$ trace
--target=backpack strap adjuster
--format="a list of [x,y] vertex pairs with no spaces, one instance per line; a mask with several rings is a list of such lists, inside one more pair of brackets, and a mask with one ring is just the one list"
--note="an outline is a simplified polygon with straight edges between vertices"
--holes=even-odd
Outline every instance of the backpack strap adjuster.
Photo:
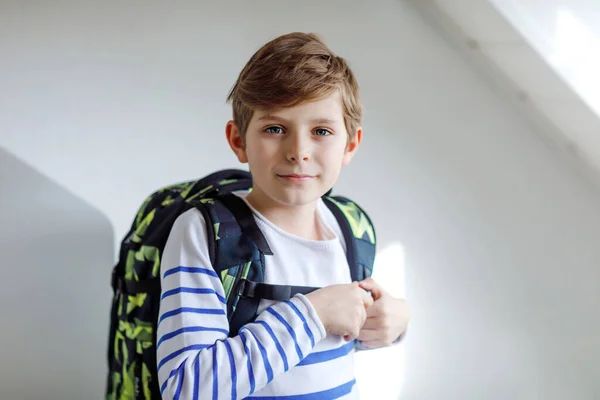
[[297,294],[307,294],[319,289],[321,289],[317,287],[299,286],[279,285],[255,282],[245,279],[241,279],[239,282],[236,290],[237,294],[240,298],[251,298],[280,301],[287,301]]
[[237,285],[237,295],[241,298],[247,298],[247,292],[246,283],[249,282],[245,279],[240,279]]

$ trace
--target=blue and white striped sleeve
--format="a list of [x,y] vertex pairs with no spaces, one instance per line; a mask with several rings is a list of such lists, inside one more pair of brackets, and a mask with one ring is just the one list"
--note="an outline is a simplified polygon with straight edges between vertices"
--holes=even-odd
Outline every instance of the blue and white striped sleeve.
[[287,302],[280,302],[268,308],[257,317],[256,321],[242,327],[238,335],[230,338],[223,287],[210,262],[207,245],[207,231],[203,217],[197,210],[191,209],[177,219],[172,229],[162,256],[161,267],[162,291],[157,332],[157,362],[159,383],[163,399],[206,399],[243,398],[264,387],[276,376],[285,372],[303,360],[326,334],[323,326],[310,302],[303,295],[298,295]]

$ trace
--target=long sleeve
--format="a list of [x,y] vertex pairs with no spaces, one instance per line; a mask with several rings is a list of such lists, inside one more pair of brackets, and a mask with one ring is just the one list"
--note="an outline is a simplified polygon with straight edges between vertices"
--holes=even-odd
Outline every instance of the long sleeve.
[[205,222],[200,213],[193,209],[181,215],[173,226],[162,257],[161,270],[162,291],[157,332],[157,368],[163,399],[192,399],[243,398],[261,389],[277,376],[285,372],[303,360],[326,334],[323,326],[310,302],[303,295],[297,295],[289,301],[276,303],[261,313],[255,321],[241,328],[238,335],[230,338],[223,287],[209,260]]

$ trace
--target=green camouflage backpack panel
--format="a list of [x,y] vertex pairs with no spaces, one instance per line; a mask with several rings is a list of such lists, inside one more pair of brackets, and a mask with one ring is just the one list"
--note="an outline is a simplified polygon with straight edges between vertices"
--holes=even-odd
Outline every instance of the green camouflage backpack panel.
[[173,224],[179,215],[193,207],[196,202],[221,192],[251,188],[251,179],[249,173],[237,170],[225,170],[212,174],[198,181],[191,181],[180,183],[160,189],[148,197],[141,206],[134,219],[131,229],[121,243],[119,262],[114,268],[112,274],[112,284],[114,292],[108,348],[109,372],[105,399],[149,399],[160,398],[156,375],[155,346],[156,342],[155,331],[158,316],[160,296],[160,263],[163,249]]

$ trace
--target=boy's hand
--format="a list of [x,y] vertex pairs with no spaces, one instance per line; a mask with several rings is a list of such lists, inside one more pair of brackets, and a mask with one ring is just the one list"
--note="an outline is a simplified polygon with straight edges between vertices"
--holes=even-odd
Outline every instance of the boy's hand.
[[328,286],[310,293],[305,296],[311,302],[323,324],[327,333],[337,335],[348,336],[352,339],[357,337],[367,317],[366,309],[373,304],[373,299],[371,295],[359,286],[359,282],[354,282],[350,284],[341,284]]
[[371,348],[387,346],[391,345],[398,337],[406,331],[410,317],[410,312],[408,304],[405,300],[392,297],[379,286],[375,280],[370,277],[360,282],[360,287],[371,292],[375,303],[367,309],[367,319],[362,328],[357,338],[362,341],[364,346]]

